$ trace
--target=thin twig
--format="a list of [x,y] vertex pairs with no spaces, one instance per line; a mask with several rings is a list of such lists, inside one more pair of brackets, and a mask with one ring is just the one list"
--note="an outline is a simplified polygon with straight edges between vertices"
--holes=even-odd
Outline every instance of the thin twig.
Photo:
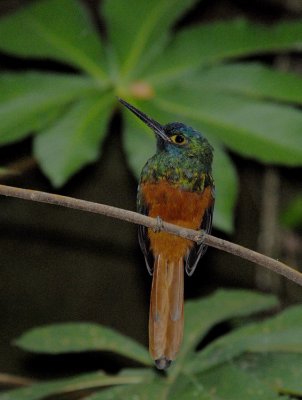
[[0,385],[5,386],[3,385],[10,386],[14,386],[18,387],[29,386],[33,384],[34,382],[33,380],[19,376],[1,373],[0,374]]
[[0,181],[2,182],[6,182],[12,178],[18,177],[19,176],[30,171],[36,167],[37,163],[35,159],[31,157],[24,157],[3,167],[3,171],[1,171],[0,176]]
[[51,204],[103,215],[148,227],[156,231],[160,230],[194,241],[198,243],[202,242],[210,246],[227,252],[262,266],[285,277],[290,280],[302,286],[302,274],[296,270],[276,260],[231,242],[206,234],[202,231],[197,231],[185,228],[166,222],[159,223],[158,219],[149,217],[135,212],[114,207],[50,193],[1,185],[0,186],[0,195],[18,198],[26,200]]

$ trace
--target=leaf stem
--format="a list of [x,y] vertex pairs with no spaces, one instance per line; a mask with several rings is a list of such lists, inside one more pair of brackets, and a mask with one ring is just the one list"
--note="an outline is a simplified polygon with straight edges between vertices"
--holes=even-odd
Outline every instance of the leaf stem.
[[[0,195],[38,202],[56,205],[102,215],[145,226],[154,230],[158,230],[158,220],[135,212],[106,205],[55,194],[48,193],[39,191],[8,186],[4,185],[0,185]],[[264,267],[302,286],[302,273],[290,267],[279,261],[234,243],[206,234],[202,231],[197,231],[181,227],[164,221],[160,226],[160,230],[194,241],[198,243],[202,242],[207,245],[232,254]]]

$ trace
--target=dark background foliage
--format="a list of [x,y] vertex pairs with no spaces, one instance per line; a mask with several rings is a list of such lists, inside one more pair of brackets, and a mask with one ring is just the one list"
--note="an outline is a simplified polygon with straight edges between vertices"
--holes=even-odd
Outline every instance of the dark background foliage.
[[[63,371],[83,370],[83,363],[88,369],[101,368],[109,362],[105,356],[101,359],[92,354],[82,355],[82,365],[74,365],[73,356],[65,357],[59,363],[49,356],[26,356],[20,350],[10,347],[11,340],[31,327],[57,321],[95,321],[113,327],[145,344],[147,340],[147,322],[150,279],[137,243],[135,226],[103,217],[5,198],[1,199],[0,224],[1,228],[0,243],[1,252],[0,275],[0,329],[1,333],[0,352],[0,370],[20,374],[31,371],[40,376],[59,375]],[[293,265],[301,264],[301,226],[294,230],[285,227],[278,222],[280,214],[301,189],[301,169],[264,166],[231,153],[239,176],[239,193],[235,216],[235,233],[228,238],[245,246],[259,250],[281,258]],[[111,121],[101,158],[75,175],[58,193],[134,210],[136,198],[136,181],[128,167],[121,143],[122,120],[117,112]],[[254,266],[232,256],[210,249],[200,264],[192,278],[186,280],[186,298],[192,298],[204,295],[221,286],[258,288],[276,292],[287,302],[301,300],[301,289],[283,280],[260,271]],[[265,0],[250,2],[241,0],[204,1],[182,19],[174,29],[198,21],[210,21],[242,16],[254,21],[269,24],[278,20],[293,19],[302,16],[301,1]],[[35,165],[26,161],[22,175],[2,178],[3,183],[46,191],[53,191],[52,186]],[[16,71],[35,68],[62,72],[71,70],[55,62],[22,60],[3,54],[0,65],[2,70],[12,69]],[[18,143],[0,148],[1,166],[16,163],[20,168],[20,160],[27,159],[31,153],[31,138]],[[296,53],[281,56],[263,55],[260,59],[268,64],[279,63],[296,72],[301,73],[302,61]],[[107,34],[96,12],[98,0],[83,0],[102,34]],[[21,0],[1,0],[0,11],[2,15],[24,4]],[[123,361],[110,358],[110,367],[113,371]],[[276,212],[270,215],[271,206],[265,207],[266,201],[271,205],[276,203]],[[222,232],[214,230],[214,234],[225,237]]]

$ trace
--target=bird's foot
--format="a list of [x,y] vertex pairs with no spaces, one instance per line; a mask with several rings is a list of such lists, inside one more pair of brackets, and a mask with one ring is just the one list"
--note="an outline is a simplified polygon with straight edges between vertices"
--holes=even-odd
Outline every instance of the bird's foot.
[[205,235],[205,231],[203,230],[199,230],[198,241],[197,240],[197,245],[200,245],[204,243]]
[[156,218],[156,225],[152,228],[153,232],[158,233],[161,231],[162,231],[163,225],[163,221],[158,215]]

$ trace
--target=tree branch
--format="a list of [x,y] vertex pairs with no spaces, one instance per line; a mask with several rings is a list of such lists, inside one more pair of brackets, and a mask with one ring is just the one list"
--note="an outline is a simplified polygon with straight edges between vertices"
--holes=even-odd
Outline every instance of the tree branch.
[[44,192],[1,185],[0,186],[0,195],[18,198],[26,200],[51,204],[103,215],[110,217],[145,226],[157,231],[161,230],[199,243],[203,242],[209,246],[225,251],[262,266],[285,277],[290,280],[302,286],[302,274],[296,270],[276,260],[231,242],[206,234],[202,231],[196,231],[165,222],[160,223],[156,218],[152,218],[135,212],[97,203]]

